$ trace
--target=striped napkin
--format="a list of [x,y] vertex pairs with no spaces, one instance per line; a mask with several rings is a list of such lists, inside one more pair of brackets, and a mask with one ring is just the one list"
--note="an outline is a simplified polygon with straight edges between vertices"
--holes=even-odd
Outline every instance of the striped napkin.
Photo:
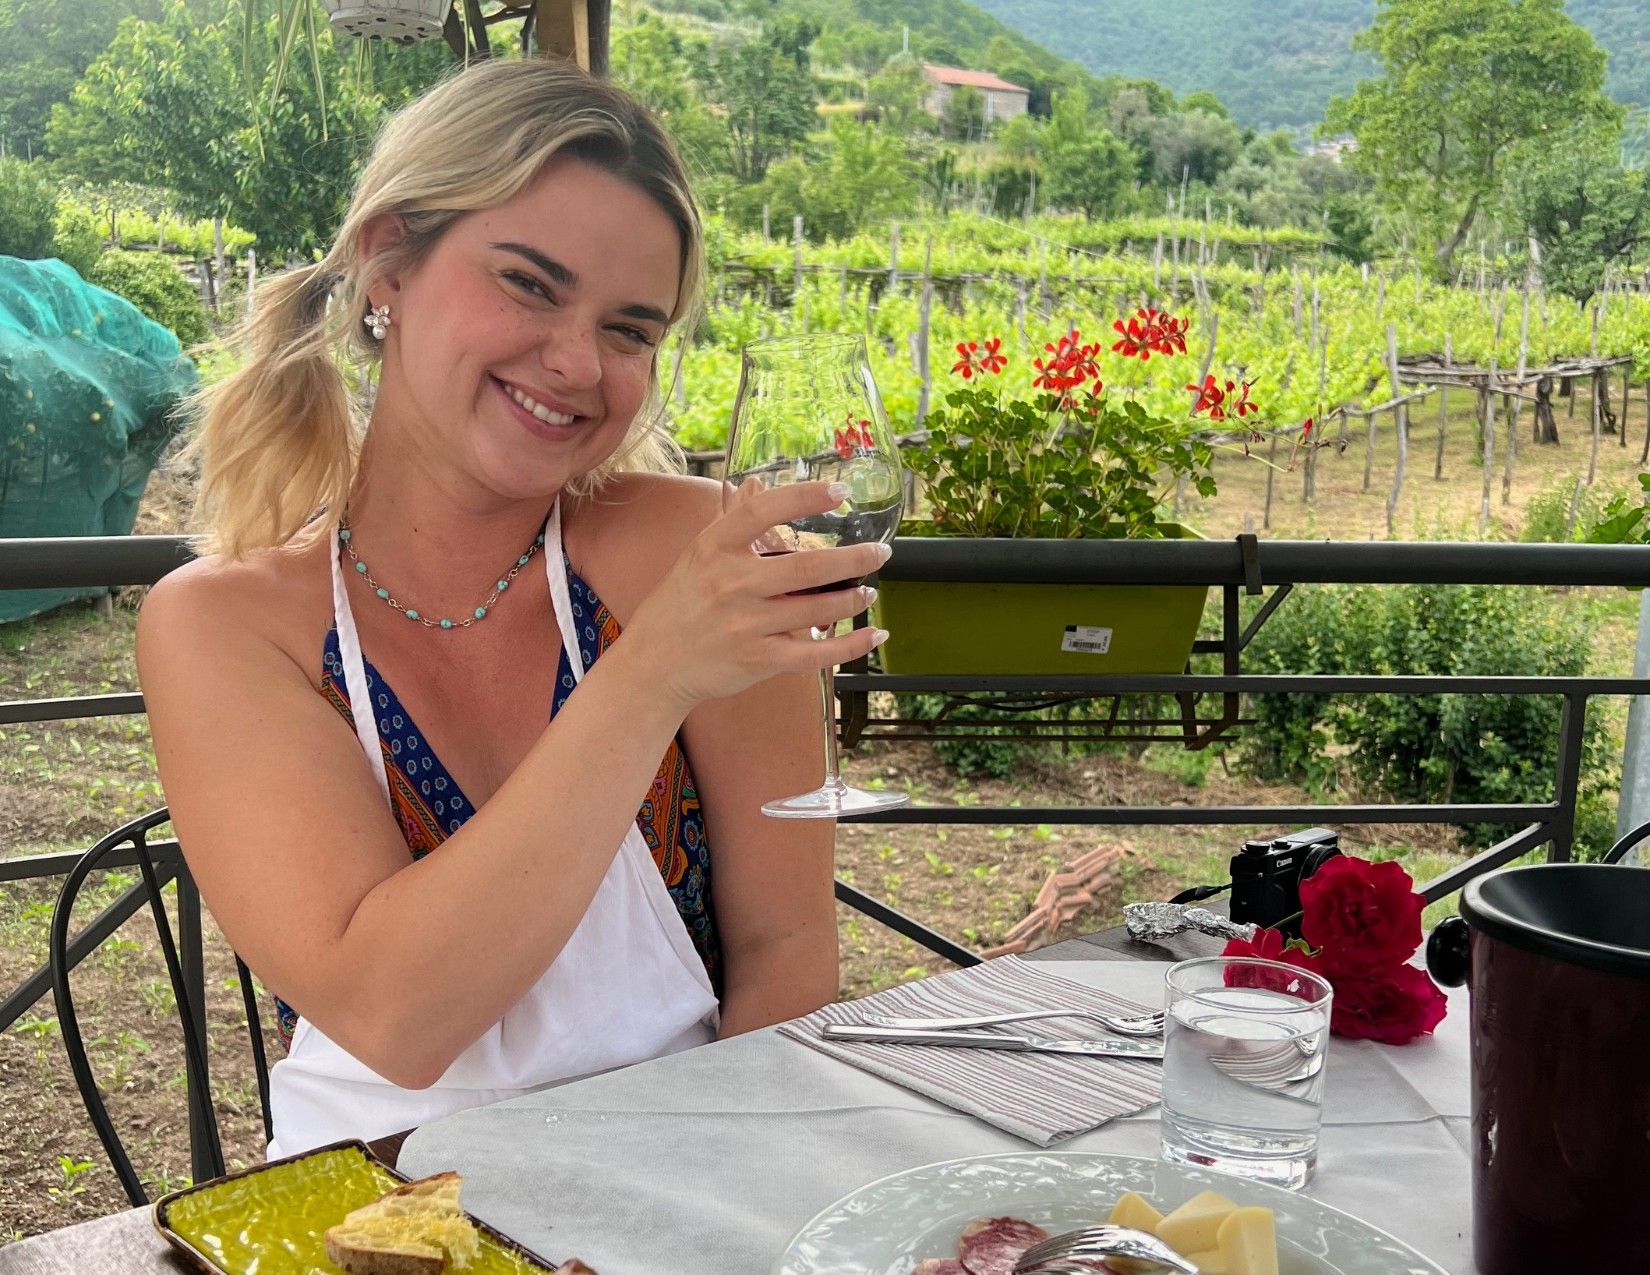
[[[1045,1147],[1156,1103],[1161,1095],[1161,1062],[1013,1052],[985,1049],[832,1041],[820,1036],[823,1025],[857,1023],[869,1014],[936,1017],[969,1016],[1058,1007],[1097,1011],[1124,1017],[1155,1010],[1044,972],[1041,967],[1010,956],[824,1008],[778,1027],[779,1032],[815,1049]],[[1110,1038],[1096,1022],[1064,1018],[1012,1024],[1001,1031],[1059,1039]]]

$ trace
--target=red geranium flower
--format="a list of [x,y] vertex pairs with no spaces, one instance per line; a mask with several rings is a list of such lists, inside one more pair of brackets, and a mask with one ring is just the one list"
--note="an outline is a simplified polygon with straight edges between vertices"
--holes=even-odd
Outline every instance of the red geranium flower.
[[1111,346],[1112,351],[1127,357],[1138,357],[1145,361],[1155,352],[1164,355],[1186,352],[1184,335],[1189,326],[1189,319],[1177,319],[1152,307],[1140,309],[1126,321],[1120,318],[1112,325],[1121,338]]
[[1192,409],[1194,414],[1207,414],[1211,420],[1224,420],[1226,416],[1225,402],[1227,397],[1236,387],[1234,381],[1226,380],[1223,390],[1217,382],[1213,374],[1207,374],[1201,386],[1195,383],[1186,385],[1185,389],[1198,395]]
[[[1240,418],[1244,417],[1251,413],[1258,413],[1259,407],[1249,399],[1249,392],[1253,383],[1246,381],[1241,383],[1239,396],[1230,405],[1230,410]],[[1232,383],[1228,381],[1227,386],[1228,391],[1232,390]]]
[[955,345],[959,358],[951,370],[959,374],[966,380],[971,379],[977,372],[1000,373],[1007,363],[1007,356],[1000,354],[1001,338],[992,338],[984,342],[984,354],[979,354],[980,343],[976,341],[960,342]]

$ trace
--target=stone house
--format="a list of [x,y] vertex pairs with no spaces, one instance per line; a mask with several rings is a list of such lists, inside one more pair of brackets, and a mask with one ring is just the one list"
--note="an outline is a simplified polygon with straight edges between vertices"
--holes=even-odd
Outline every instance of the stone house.
[[979,91],[984,97],[985,123],[1010,119],[1028,110],[1029,90],[987,72],[924,64],[923,71],[929,85],[929,92],[924,104],[926,112],[938,118],[944,118],[953,90],[965,87]]

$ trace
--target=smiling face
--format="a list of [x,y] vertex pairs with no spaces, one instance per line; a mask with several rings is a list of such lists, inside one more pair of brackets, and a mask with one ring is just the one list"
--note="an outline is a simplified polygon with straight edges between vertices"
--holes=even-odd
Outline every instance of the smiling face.
[[375,287],[372,300],[393,307],[372,431],[389,426],[397,441],[457,479],[511,500],[546,496],[602,463],[620,447],[652,385],[658,347],[677,302],[683,243],[671,216],[639,188],[576,157],[559,157],[510,201],[456,220],[420,265]]

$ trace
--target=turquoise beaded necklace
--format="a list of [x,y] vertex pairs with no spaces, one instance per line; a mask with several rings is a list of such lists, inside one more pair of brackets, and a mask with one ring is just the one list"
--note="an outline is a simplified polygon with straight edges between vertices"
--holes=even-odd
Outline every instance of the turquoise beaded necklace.
[[428,628],[446,630],[466,628],[487,617],[488,613],[518,574],[528,564],[544,543],[545,535],[542,529],[528,548],[496,583],[494,589],[484,602],[475,607],[471,616],[457,621],[446,618],[432,620],[418,610],[405,606],[373,578],[366,564],[357,555],[352,543],[352,531],[342,519],[337,533],[340,547],[354,565],[355,570],[374,591],[377,597],[408,618]]

